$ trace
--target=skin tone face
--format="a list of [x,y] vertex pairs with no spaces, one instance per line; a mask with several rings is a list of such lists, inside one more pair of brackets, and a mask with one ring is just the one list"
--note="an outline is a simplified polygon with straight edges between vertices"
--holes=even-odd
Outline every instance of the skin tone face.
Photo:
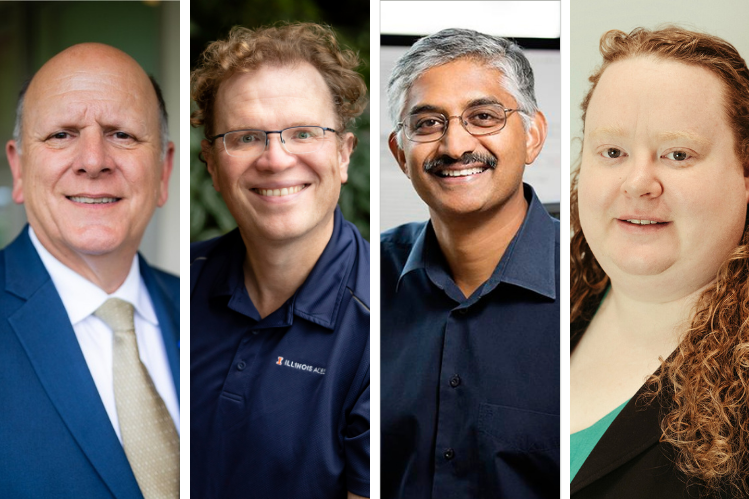
[[166,202],[174,145],[170,143],[162,158],[157,96],[147,76],[134,60],[119,50],[101,44],[81,44],[68,49],[47,62],[34,77],[25,97],[21,148],[12,140],[7,143],[6,150],[14,179],[13,198],[16,203],[24,203],[29,221],[42,244],[63,263],[106,290],[114,291],[124,279],[154,210]]
[[[395,133],[391,135],[389,143],[391,151],[404,172],[411,180],[416,191],[429,207],[433,219],[463,219],[470,214],[495,214],[504,210],[524,214],[525,204],[522,189],[522,178],[525,166],[533,162],[540,151],[546,136],[546,121],[539,111],[528,133],[523,129],[522,120],[517,111],[508,115],[506,126],[497,134],[475,137],[463,128],[457,118],[452,118],[445,135],[439,142],[419,143],[409,141],[401,130],[402,147],[398,146]],[[479,103],[498,103],[509,109],[517,109],[517,101],[500,85],[503,77],[499,71],[480,62],[469,59],[459,59],[447,64],[429,69],[416,80],[409,91],[402,118],[425,106],[447,116],[459,116],[468,108]],[[489,168],[486,161],[457,162],[448,166],[425,171],[424,163],[442,157],[458,159],[467,154],[497,157],[497,168]],[[463,170],[465,175],[447,176]]]
[[677,62],[650,58],[636,58],[614,63],[603,74],[588,107],[579,183],[579,206],[582,229],[594,254],[613,282],[647,282],[657,289],[659,300],[674,299],[695,291],[713,281],[719,267],[741,239],[749,196],[749,185],[735,151],[733,134],[726,116],[723,82],[706,69]]
[[[236,220],[246,242],[262,240],[274,244],[306,240],[328,240],[333,230],[333,214],[340,194],[341,184],[347,181],[347,170],[353,146],[353,135],[349,133],[338,136],[328,131],[322,147],[313,153],[291,155],[282,147],[279,134],[268,134],[269,144],[261,155],[255,158],[234,157],[227,154],[220,138],[212,144],[203,140],[203,150],[215,188],[221,193],[230,211]],[[220,85],[215,104],[215,130],[219,133],[244,129],[279,130],[292,126],[313,125],[339,129],[330,91],[320,73],[309,63],[302,62],[291,66],[265,66],[247,73],[235,74]]]

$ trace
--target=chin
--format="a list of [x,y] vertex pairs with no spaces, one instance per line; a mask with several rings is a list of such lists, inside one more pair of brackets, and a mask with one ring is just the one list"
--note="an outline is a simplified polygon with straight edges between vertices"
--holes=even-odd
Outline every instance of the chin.
[[[76,250],[77,253],[95,256],[103,255],[117,251],[124,247],[126,239],[119,231],[98,226],[100,227],[79,229],[72,238],[68,238],[68,245]],[[135,245],[136,251],[138,245]]]
[[617,267],[619,271],[632,276],[653,276],[661,274],[673,266],[674,261],[661,258],[657,258],[634,255],[628,255],[624,257],[613,259],[612,263]]

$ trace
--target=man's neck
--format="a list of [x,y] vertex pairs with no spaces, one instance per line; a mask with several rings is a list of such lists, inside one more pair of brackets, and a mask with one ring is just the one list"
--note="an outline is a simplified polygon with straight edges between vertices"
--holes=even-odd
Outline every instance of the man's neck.
[[240,229],[246,250],[246,255],[243,264],[244,280],[247,291],[261,318],[265,318],[284,304],[306,280],[332,237],[335,218],[331,216],[330,221],[318,230],[314,230],[300,238],[289,241],[261,241],[253,236],[244,234]]
[[97,286],[108,294],[114,293],[123,283],[128,275],[137,249],[127,250],[120,249],[100,255],[87,255],[54,245],[44,234],[34,231],[34,234],[41,245],[59,262]]
[[454,281],[467,298],[490,277],[516,233],[522,224],[528,209],[528,204],[523,195],[522,187],[518,196],[513,197],[497,210],[493,212],[449,217],[441,216],[430,210],[432,222],[438,242],[450,268]]

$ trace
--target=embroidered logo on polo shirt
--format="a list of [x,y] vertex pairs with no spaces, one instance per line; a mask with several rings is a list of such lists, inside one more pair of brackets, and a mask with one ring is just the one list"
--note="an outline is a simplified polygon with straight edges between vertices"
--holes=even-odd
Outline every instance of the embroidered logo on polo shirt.
[[276,365],[278,365],[295,369],[310,372],[316,374],[325,375],[326,369],[322,367],[317,367],[312,365],[296,362],[288,359],[284,360],[284,357],[279,356]]

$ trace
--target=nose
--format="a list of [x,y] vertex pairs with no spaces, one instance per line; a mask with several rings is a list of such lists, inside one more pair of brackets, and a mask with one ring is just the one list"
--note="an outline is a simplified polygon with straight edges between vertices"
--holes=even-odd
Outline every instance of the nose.
[[633,158],[622,182],[622,191],[627,195],[634,198],[654,198],[660,196],[663,192],[663,186],[658,171],[656,159],[653,154],[645,154],[643,153]]
[[83,130],[80,135],[75,166],[76,173],[94,178],[98,177],[101,173],[113,171],[114,167],[113,159],[108,151],[106,139],[100,131],[88,130]]
[[273,133],[267,135],[267,145],[264,150],[255,162],[255,167],[260,171],[264,171],[270,173],[275,173],[280,172],[294,165],[296,160],[295,155],[287,152],[283,146],[279,133]]
[[439,142],[439,153],[454,158],[459,158],[465,153],[470,153],[474,152],[478,144],[477,138],[470,134],[464,127],[460,116],[453,116],[448,118],[447,128],[444,135]]

